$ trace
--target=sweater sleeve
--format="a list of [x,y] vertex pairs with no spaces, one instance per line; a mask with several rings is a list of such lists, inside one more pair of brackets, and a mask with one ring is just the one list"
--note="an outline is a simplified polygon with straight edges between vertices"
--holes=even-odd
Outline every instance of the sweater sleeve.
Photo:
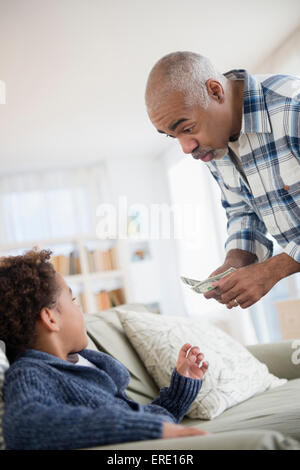
[[47,381],[40,381],[41,370],[33,372],[19,370],[17,376],[11,376],[5,386],[5,409],[3,421],[3,431],[6,448],[23,450],[30,449],[38,450],[61,449],[77,449],[117,443],[161,438],[164,416],[160,415],[154,415],[149,412],[139,413],[133,410],[126,410],[115,407],[101,407],[94,409],[83,406],[75,406],[57,403],[51,399],[51,394],[47,387]]
[[174,366],[172,373],[169,387],[164,387],[160,389],[160,395],[150,403],[144,406],[144,411],[154,413],[163,413],[171,417],[177,423],[179,423],[187,412],[201,389],[202,384],[202,380],[188,378],[179,374]]

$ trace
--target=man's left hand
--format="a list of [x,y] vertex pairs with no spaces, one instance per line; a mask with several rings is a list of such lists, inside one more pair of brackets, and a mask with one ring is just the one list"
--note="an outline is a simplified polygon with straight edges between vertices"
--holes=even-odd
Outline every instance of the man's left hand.
[[218,294],[220,294],[219,302],[226,305],[226,307],[230,309],[239,306],[244,309],[250,307],[268,293],[278,280],[272,274],[271,270],[266,268],[265,263],[257,263],[237,269],[236,271],[228,275],[219,281],[213,284],[213,287],[217,287]]

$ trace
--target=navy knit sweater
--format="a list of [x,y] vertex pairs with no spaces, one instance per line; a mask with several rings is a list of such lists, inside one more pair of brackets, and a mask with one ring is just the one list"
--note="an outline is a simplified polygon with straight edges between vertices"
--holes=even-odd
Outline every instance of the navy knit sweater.
[[128,398],[125,392],[130,378],[128,371],[121,363],[105,353],[89,350],[79,351],[81,355],[97,366],[96,368],[70,363],[50,354],[34,350],[27,350],[20,358],[11,365],[6,374],[4,388],[4,398],[5,408],[3,420],[4,439],[7,449],[76,449],[125,442],[162,438],[162,423],[165,421],[178,423],[187,412],[202,386],[202,380],[186,378],[173,369],[170,386],[161,388],[159,396],[147,405],[142,405]]

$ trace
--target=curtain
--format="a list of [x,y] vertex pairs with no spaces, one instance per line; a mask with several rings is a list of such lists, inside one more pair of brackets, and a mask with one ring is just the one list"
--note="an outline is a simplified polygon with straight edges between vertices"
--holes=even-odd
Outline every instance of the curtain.
[[8,175],[1,175],[0,180],[0,246],[4,247],[10,244],[28,241],[41,240],[56,238],[95,234],[96,216],[96,206],[107,197],[105,169],[103,164],[92,166],[69,169],[38,171]]

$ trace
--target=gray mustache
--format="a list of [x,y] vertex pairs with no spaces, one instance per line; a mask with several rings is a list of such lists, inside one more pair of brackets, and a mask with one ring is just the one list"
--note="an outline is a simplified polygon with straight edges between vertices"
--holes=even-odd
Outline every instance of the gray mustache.
[[203,151],[196,151],[191,153],[193,154],[191,154],[193,158],[198,159],[204,157],[208,152],[213,153],[213,150],[211,149],[207,149]]

